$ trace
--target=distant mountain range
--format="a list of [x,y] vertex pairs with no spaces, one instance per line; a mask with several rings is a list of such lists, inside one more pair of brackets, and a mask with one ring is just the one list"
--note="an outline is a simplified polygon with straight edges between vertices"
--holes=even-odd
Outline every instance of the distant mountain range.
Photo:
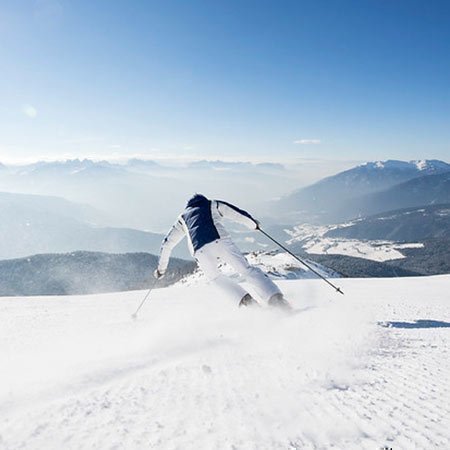
[[[66,193],[93,200],[94,207],[52,196],[0,193],[0,259],[21,257],[35,254],[86,251],[115,253],[146,252],[158,254],[163,235],[126,227],[111,227],[111,209],[106,213],[100,207],[99,196],[116,209],[119,219],[128,220],[136,214],[142,214],[136,222],[149,217],[154,223],[167,222],[166,214],[171,223],[183,206],[187,180],[202,182],[206,177],[218,185],[222,182],[224,192],[231,188],[242,191],[245,184],[252,185],[254,180],[263,183],[266,189],[286,171],[284,167],[271,164],[233,163],[221,161],[198,161],[183,175],[173,168],[162,168],[155,162],[135,159],[125,164],[112,164],[106,161],[72,160],[62,162],[40,163],[19,168],[0,167],[0,184],[11,177],[17,182],[29,183],[29,188],[51,186],[52,191],[61,186],[61,195]],[[331,254],[352,249],[354,256],[363,255],[367,260],[384,252],[378,243],[362,241],[387,240],[386,250],[397,259],[407,252],[409,262],[399,262],[394,269],[386,269],[394,262],[386,261],[387,266],[358,262],[359,258],[355,258],[353,275],[359,273],[357,267],[365,267],[364,272],[391,274],[421,274],[420,263],[429,258],[433,263],[428,266],[432,273],[438,273],[446,267],[448,256],[440,250],[449,248],[450,164],[435,159],[409,162],[393,161],[367,163],[322,180],[270,204],[271,221],[263,219],[264,228],[282,242],[291,238],[285,231],[305,222],[317,222],[322,230],[321,236],[308,235],[307,226],[296,238],[311,253],[331,253],[319,256],[332,258],[338,272],[346,273],[341,264],[343,259]],[[272,244],[257,233],[230,227],[234,238],[244,251],[269,250]],[[426,248],[408,248],[396,254],[396,243],[410,241],[426,244]],[[183,258],[189,258],[186,246],[182,242],[173,255]],[[153,184],[156,179],[161,179],[163,184]],[[360,240],[354,244],[343,241]],[[414,267],[407,266],[414,260]]]
[[[152,286],[154,282],[153,273],[157,265],[158,257],[147,253],[110,254],[95,252],[73,252],[65,254],[43,254],[25,258],[0,261],[0,296],[59,295],[69,295],[144,289]],[[167,276],[158,281],[158,286],[163,287],[171,284],[194,271],[196,263],[171,258]]]
[[[133,229],[106,227],[99,226],[94,223],[103,221],[103,215],[90,206],[74,203],[57,197],[4,193],[0,193],[0,209],[1,213],[0,228],[0,259],[15,258],[41,253],[58,253],[81,250],[117,253],[147,251],[158,255],[163,235]],[[186,246],[180,246],[174,252],[175,256],[184,257],[189,257]]]
[[35,214],[48,215],[57,215],[63,218],[71,218],[79,221],[91,223],[100,223],[106,219],[105,214],[94,208],[90,205],[72,202],[60,197],[25,194],[6,192],[0,192],[0,203],[1,219],[0,223],[6,219],[12,214],[31,215]]
[[[97,161],[89,159],[71,159],[59,161],[42,161],[20,166],[7,166],[0,163],[0,168],[7,169],[12,173],[19,173],[22,175],[39,174],[78,175],[84,172],[97,174],[108,173],[118,173],[150,171],[172,171],[170,167],[164,166],[152,160],[132,158],[121,163],[113,163],[105,160]],[[203,160],[199,160],[185,164],[185,168],[197,170],[230,170],[260,172],[275,171],[285,171],[286,169],[281,163],[257,163],[241,161]],[[178,170],[184,167],[181,165]]]
[[73,177],[104,176],[122,176],[128,173],[142,173],[158,171],[159,172],[164,171],[165,167],[152,160],[147,160],[132,158],[122,163],[116,163],[105,160],[96,161],[89,159],[70,159],[58,161],[41,161],[29,164],[16,166],[4,166],[10,175],[31,176],[35,177],[48,176],[66,177],[69,176]]
[[445,204],[450,202],[450,171],[442,173],[417,177],[407,181],[395,185],[383,191],[361,196],[355,199],[349,200],[347,204],[342,206],[337,210],[335,210],[335,214],[343,220],[354,217],[363,217],[379,213],[385,211],[389,211],[403,208],[418,207],[425,205]]
[[60,196],[77,203],[86,203],[107,214],[109,226],[143,229],[155,231],[168,230],[190,196],[199,192],[211,197],[224,199],[251,211],[266,198],[274,198],[291,189],[297,185],[299,169],[287,170],[282,164],[244,162],[236,161],[202,161],[166,164],[137,158],[121,163],[77,159],[61,161],[46,161],[20,166],[8,166],[0,171],[0,191]]
[[82,160],[78,159],[71,160],[59,161],[46,162],[48,161],[43,161],[11,169],[11,172],[16,172],[22,175],[57,175],[64,176],[77,175],[85,173],[93,173],[100,175],[103,173],[117,173],[125,170],[125,168],[121,165],[109,163],[108,161],[94,161],[87,159]]
[[314,221],[328,223],[351,219],[359,216],[372,214],[388,210],[434,203],[443,203],[450,202],[450,185],[449,180],[450,164],[436,160],[426,160],[405,162],[401,161],[390,160],[367,163],[324,179],[312,185],[294,192],[273,203],[272,207],[287,221],[293,223],[301,221]]

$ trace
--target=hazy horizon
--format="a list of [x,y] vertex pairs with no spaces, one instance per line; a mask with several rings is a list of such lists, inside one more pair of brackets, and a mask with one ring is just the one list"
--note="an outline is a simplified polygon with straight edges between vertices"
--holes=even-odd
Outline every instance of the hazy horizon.
[[[51,167],[53,160],[45,161],[37,166],[31,163],[8,167],[13,171],[0,172],[0,191],[31,194],[58,196],[77,203],[88,204],[105,213],[105,217],[110,217],[103,225],[130,227],[157,232],[165,231],[175,219],[189,196],[196,192],[201,192],[208,196],[227,200],[259,213],[263,210],[262,205],[272,200],[331,175],[354,166],[356,162],[348,161],[304,160],[290,163],[241,161],[227,160],[168,159],[160,160],[141,160],[145,162],[156,162],[155,166],[129,167],[125,158],[110,160],[113,165],[109,171],[99,173],[84,172],[83,160],[56,160],[59,164],[49,172],[45,167]],[[71,163],[70,167],[65,167],[64,162]],[[118,167],[119,173],[113,170]],[[121,163],[116,167],[113,163]]]

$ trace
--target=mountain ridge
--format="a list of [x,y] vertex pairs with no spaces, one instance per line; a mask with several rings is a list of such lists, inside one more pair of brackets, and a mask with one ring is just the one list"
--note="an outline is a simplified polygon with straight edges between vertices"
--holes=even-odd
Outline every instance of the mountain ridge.
[[[353,168],[323,179],[309,186],[294,191],[272,204],[279,213],[291,220],[301,220],[305,218],[309,220],[327,222],[346,220],[358,216],[364,203],[371,203],[363,198],[366,196],[375,195],[406,182],[425,177],[439,176],[450,172],[450,164],[437,160],[423,160],[409,161],[388,160],[364,163]],[[387,207],[377,212],[396,208]],[[373,213],[368,207],[368,213]],[[403,207],[400,204],[397,208]]]
[[405,208],[380,213],[355,220],[353,223],[332,229],[323,235],[326,237],[338,237],[355,239],[378,240],[385,239],[389,240],[409,242],[422,241],[426,239],[441,238],[450,238],[450,203],[445,203],[436,205],[423,205],[415,207]]
[[[60,253],[80,250],[116,253],[147,251],[158,254],[164,235],[125,227],[109,227],[100,225],[108,221],[100,212],[88,205],[74,203],[61,197],[8,193],[0,192],[0,208],[2,215],[0,222],[0,236],[8,237],[0,240],[0,259],[11,259],[41,253]],[[189,258],[188,250],[181,246],[175,250],[175,256]]]
[[[77,251],[68,253],[50,254],[40,254],[27,257],[0,261],[0,296],[68,295],[96,293],[144,289],[148,288],[154,284],[153,271],[157,268],[158,256],[146,252],[117,254],[98,252]],[[174,283],[193,271],[196,263],[175,258],[171,258],[167,275],[157,283],[160,288]]]

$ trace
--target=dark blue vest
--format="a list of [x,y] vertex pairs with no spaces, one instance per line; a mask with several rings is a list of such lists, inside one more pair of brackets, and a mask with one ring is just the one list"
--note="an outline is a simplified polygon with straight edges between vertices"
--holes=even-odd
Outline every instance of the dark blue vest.
[[220,236],[215,226],[211,212],[211,201],[201,195],[197,195],[190,199],[182,216],[182,217],[186,224],[194,250],[195,251],[199,250],[203,246],[220,238]]

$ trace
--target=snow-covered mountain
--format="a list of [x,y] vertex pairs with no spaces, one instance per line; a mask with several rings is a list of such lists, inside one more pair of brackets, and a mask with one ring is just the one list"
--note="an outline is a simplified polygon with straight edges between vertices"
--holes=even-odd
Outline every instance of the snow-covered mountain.
[[381,171],[400,172],[402,171],[407,172],[414,172],[418,171],[428,175],[430,174],[441,173],[450,170],[450,164],[439,160],[414,160],[410,161],[389,160],[385,161],[378,161],[365,163],[359,166],[359,170],[362,171],[366,170],[367,172],[372,171],[377,172]]
[[450,203],[450,170],[444,173],[421,176],[393,186],[391,188],[378,192],[360,196],[350,200],[335,211],[335,216],[341,220],[351,219],[357,217],[362,217],[403,208],[420,207],[424,205],[428,205],[445,204]]
[[26,165],[13,167],[10,169],[12,173],[19,173],[22,177],[27,176],[43,177],[44,176],[55,176],[60,177],[84,175],[88,174],[91,175],[98,176],[117,173],[124,170],[124,167],[117,164],[113,164],[107,161],[93,161],[89,159],[68,159],[70,160],[54,161],[42,161]]
[[444,172],[449,170],[449,164],[445,162],[438,160],[416,160],[414,162],[419,170],[421,170],[429,174],[439,173]]
[[36,177],[43,176],[56,176],[60,177],[73,176],[118,176],[126,174],[128,172],[141,172],[163,170],[163,167],[153,160],[145,160],[136,158],[132,158],[120,163],[113,163],[106,160],[95,161],[90,159],[70,159],[58,161],[42,161],[26,165],[10,166],[8,169],[11,174],[19,174],[22,176],[32,176]]
[[[394,202],[401,203],[401,193],[395,190],[395,186],[410,181],[414,186],[414,179],[433,175],[437,178],[430,178],[430,190],[434,181],[438,182],[440,174],[450,173],[450,164],[439,160],[403,161],[390,160],[386,161],[369,162],[324,179],[312,185],[294,192],[275,203],[273,207],[285,217],[291,220],[313,219],[325,221],[343,220],[357,216],[363,206],[366,206],[367,214],[414,205],[403,205],[399,204],[394,208],[388,205],[384,209],[382,201],[377,211],[370,210],[372,197],[379,193],[392,189],[384,196]],[[424,182],[421,186],[424,196],[429,195]]]
[[422,278],[338,280],[346,296],[336,295],[322,280],[294,280],[278,282],[297,312],[291,315],[264,308],[250,310],[237,307],[211,285],[177,286],[154,291],[134,322],[130,316],[142,300],[145,291],[69,297],[2,298],[0,304],[0,447],[5,450],[110,449],[293,449],[397,449],[448,448],[450,443],[450,387],[446,378],[450,370],[450,327],[449,304],[450,276]]

